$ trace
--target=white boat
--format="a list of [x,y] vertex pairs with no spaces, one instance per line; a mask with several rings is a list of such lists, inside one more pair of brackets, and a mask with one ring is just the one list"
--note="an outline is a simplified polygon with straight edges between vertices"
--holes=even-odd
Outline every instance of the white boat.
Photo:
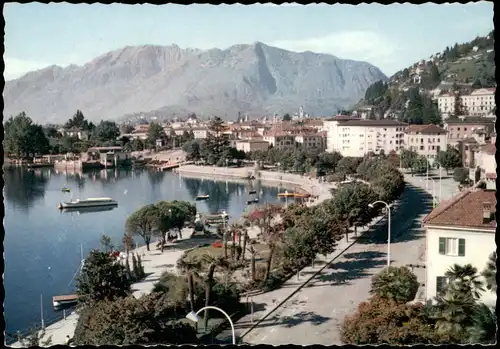
[[118,205],[118,202],[112,199],[113,198],[108,198],[102,197],[104,198],[93,198],[81,199],[83,200],[78,199],[74,201],[73,200],[68,202],[61,202],[59,205],[59,209],[72,208],[97,207],[102,206],[113,206]]

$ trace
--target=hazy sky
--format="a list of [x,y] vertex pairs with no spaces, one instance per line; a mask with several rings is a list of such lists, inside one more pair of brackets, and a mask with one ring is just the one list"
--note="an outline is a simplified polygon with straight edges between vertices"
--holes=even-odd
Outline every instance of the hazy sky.
[[484,35],[493,29],[493,2],[480,2],[467,4],[425,5],[397,4],[385,6],[373,4],[365,5],[291,5],[285,6],[271,5],[224,5],[220,6],[202,5],[154,5],[46,4],[31,3],[27,4],[8,3],[4,6],[5,30],[5,79],[17,78],[27,72],[55,64],[63,66],[74,64],[82,65],[100,54],[129,45],[157,44],[206,49],[215,47],[226,48],[234,44],[260,41],[267,44],[295,51],[312,51],[332,54],[341,58],[367,61],[377,66],[388,75],[432,54],[443,50],[446,46],[468,41],[479,35]]

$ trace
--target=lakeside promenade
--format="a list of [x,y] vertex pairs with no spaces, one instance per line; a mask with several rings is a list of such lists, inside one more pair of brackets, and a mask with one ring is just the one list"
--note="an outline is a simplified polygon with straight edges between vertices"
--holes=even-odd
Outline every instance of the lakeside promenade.
[[[150,245],[151,251],[147,252],[145,246],[139,247],[132,252],[141,255],[145,272],[148,275],[146,279],[132,285],[133,295],[137,297],[151,292],[160,275],[166,271],[176,272],[176,262],[186,250],[208,242],[200,238],[189,239],[192,232],[190,229],[185,229],[182,234],[184,238],[174,246],[168,248],[162,253],[157,250],[154,243]],[[314,195],[318,195],[318,199],[307,203],[308,206],[317,204],[331,197],[330,189],[335,187],[330,183],[321,183],[317,180],[295,174],[291,174],[268,171],[259,171],[261,175],[260,180],[271,185],[277,186],[281,183],[284,188],[291,189],[300,189]],[[215,168],[202,166],[186,165],[176,171],[183,175],[199,178],[210,177],[212,178],[239,182],[246,176],[251,168]],[[74,311],[65,318],[46,327],[44,339],[52,337],[52,345],[64,344],[67,336],[73,337],[78,319],[78,315]],[[249,229],[249,235],[258,235],[258,229]],[[20,342],[15,342],[10,347],[21,347]],[[216,170],[210,172],[209,169]]]

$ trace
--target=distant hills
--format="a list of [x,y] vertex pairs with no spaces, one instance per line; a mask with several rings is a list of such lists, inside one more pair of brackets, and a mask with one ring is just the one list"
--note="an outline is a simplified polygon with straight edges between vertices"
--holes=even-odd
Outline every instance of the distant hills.
[[5,108],[4,115],[9,116],[24,111],[36,121],[56,123],[67,120],[78,109],[82,110],[87,118],[92,121],[103,119],[119,119],[125,116],[144,114],[162,116],[186,115],[193,112],[202,117],[217,115],[226,119],[235,119],[239,112],[253,116],[292,113],[302,106],[306,112],[315,115],[330,115],[358,101],[363,97],[368,86],[379,80],[386,81],[387,77],[376,67],[368,63],[341,59],[331,55],[308,52],[296,53],[273,47],[258,42],[250,45],[234,45],[225,50],[215,49],[206,50],[182,49],[177,46],[153,46],[127,47],[101,55],[83,66],[69,66],[65,68],[53,66],[29,73],[20,78],[6,82],[4,93]]
[[374,110],[372,116],[377,119],[386,117],[401,118],[405,111],[407,101],[415,94],[415,90],[428,95],[435,89],[448,90],[455,84],[472,88],[487,87],[496,87],[495,70],[494,31],[485,36],[478,37],[471,41],[445,48],[443,52],[434,54],[427,59],[415,63],[411,66],[397,72],[387,81],[376,82],[367,88],[364,98],[349,109],[356,109],[362,106],[368,106]]

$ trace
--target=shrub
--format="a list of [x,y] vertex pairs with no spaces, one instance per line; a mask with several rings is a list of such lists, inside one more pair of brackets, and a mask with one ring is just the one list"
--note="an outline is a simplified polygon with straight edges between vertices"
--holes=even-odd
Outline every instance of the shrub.
[[372,277],[372,290],[369,292],[380,297],[381,298],[393,300],[399,303],[405,303],[414,300],[419,287],[419,283],[417,277],[406,267],[396,267],[390,266],[385,268],[379,273]]
[[402,304],[390,299],[383,299],[379,297],[374,297],[368,301],[360,303],[355,313],[350,315],[346,316],[341,326],[341,339],[344,344],[354,344],[358,345],[369,344],[379,344],[402,345],[439,343],[443,341],[435,334],[432,322],[421,314],[422,304],[411,305],[407,304]]

